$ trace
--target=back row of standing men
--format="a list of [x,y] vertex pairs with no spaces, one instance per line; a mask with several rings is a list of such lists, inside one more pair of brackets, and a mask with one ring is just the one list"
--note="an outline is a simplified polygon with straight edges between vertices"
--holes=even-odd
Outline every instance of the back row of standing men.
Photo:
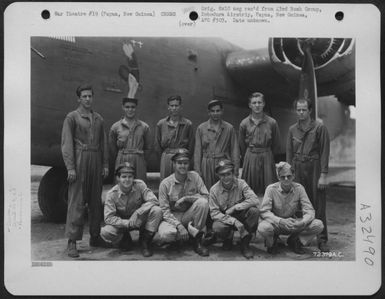
[[[124,162],[129,162],[135,172],[134,177],[146,181],[146,156],[151,147],[150,130],[148,124],[136,118],[137,99],[124,98],[122,104],[124,116],[111,127],[108,140],[105,134],[103,118],[92,110],[93,92],[91,85],[81,85],[76,91],[79,104],[78,109],[68,114],[64,121],[62,135],[62,149],[63,157],[68,173],[69,189],[66,234],[69,239],[68,249],[76,247],[76,240],[82,239],[84,221],[85,203],[88,203],[90,227],[90,246],[97,246],[102,242],[100,235],[100,227],[102,207],[99,202],[102,189],[102,178],[108,176],[108,154],[116,157],[115,164],[116,168]],[[280,137],[279,129],[276,121],[264,113],[265,99],[261,93],[253,93],[249,98],[250,115],[241,122],[238,137],[232,124],[222,120],[223,106],[222,101],[214,100],[208,103],[209,120],[199,125],[194,135],[191,121],[181,116],[182,99],[178,95],[167,99],[169,116],[158,122],[155,133],[155,144],[157,151],[161,155],[160,164],[161,181],[173,173],[173,158],[181,148],[189,150],[189,158],[194,160],[194,170],[201,176],[206,187],[210,189],[218,180],[218,175],[215,170],[220,160],[230,160],[233,164],[234,176],[238,177],[241,156],[243,160],[242,177],[257,195],[263,195],[267,186],[276,181],[273,153],[279,151]],[[325,198],[326,176],[328,171],[329,149],[329,139],[327,129],[321,123],[310,118],[311,103],[303,98],[293,103],[298,117],[298,122],[289,128],[286,150],[287,160],[293,167],[295,180],[303,185],[316,212],[315,216],[323,222],[324,228],[318,237],[319,248],[323,251],[327,251],[327,231],[325,209]],[[207,224],[209,235],[212,228],[212,221],[208,216]],[[142,234],[141,239],[146,240],[146,233]]]

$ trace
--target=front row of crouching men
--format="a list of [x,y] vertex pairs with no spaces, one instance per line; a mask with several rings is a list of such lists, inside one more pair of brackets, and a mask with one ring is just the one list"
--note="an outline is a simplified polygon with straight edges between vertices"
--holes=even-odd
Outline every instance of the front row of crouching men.
[[[208,245],[222,241],[224,250],[232,250],[234,230],[239,232],[241,253],[247,259],[253,258],[253,253],[249,246],[250,241],[257,230],[264,239],[268,254],[277,253],[277,241],[280,234],[288,235],[287,244],[297,254],[304,254],[302,246],[306,245],[323,230],[323,222],[315,218],[315,212],[302,185],[293,182],[294,177],[290,165],[284,161],[277,164],[277,173],[279,181],[268,186],[261,202],[245,181],[235,176],[233,162],[225,159],[219,162],[215,170],[220,180],[212,186],[209,193],[200,176],[194,171],[189,171],[189,151],[182,149],[173,155],[174,173],[163,180],[159,188],[159,201],[143,181],[135,178],[135,168],[127,162],[119,166],[116,170],[117,185],[108,192],[104,210],[105,225],[101,230],[102,246],[117,246],[124,250],[129,250],[132,245],[130,231],[139,230],[139,241],[143,256],[148,257],[153,254],[151,247],[153,236],[158,232],[160,242],[177,246],[191,238],[195,252],[202,256],[209,256]],[[204,239],[207,214],[212,216],[214,236],[209,239]]]

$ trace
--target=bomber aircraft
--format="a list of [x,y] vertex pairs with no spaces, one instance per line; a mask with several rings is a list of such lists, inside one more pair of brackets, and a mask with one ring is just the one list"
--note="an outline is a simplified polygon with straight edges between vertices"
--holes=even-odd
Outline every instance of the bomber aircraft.
[[[311,55],[316,83],[317,115],[328,128],[331,138],[335,138],[343,131],[349,120],[349,105],[355,105],[355,40],[348,38],[315,38],[310,40],[305,38],[270,38],[263,49],[245,50],[220,38],[140,37],[31,37],[31,164],[52,167],[41,180],[38,192],[39,205],[46,218],[53,221],[65,220],[67,196],[67,174],[61,154],[61,131],[65,115],[77,107],[76,87],[82,83],[90,82],[94,89],[94,109],[102,115],[106,123],[106,131],[122,116],[121,99],[126,96],[139,98],[138,117],[150,125],[152,137],[157,121],[167,115],[167,96],[178,94],[183,98],[183,114],[192,121],[195,127],[207,119],[207,103],[214,98],[224,101],[225,112],[224,119],[238,128],[240,121],[249,114],[247,95],[255,91],[263,92],[266,100],[266,113],[277,119],[282,137],[282,152],[277,159],[284,159],[284,146],[288,129],[297,119],[291,105],[299,90],[299,80],[305,55],[303,44],[311,42]],[[148,172],[160,171],[157,156],[154,151],[147,162]],[[334,100],[323,100],[324,96],[334,95]],[[113,169],[113,161],[110,161],[110,173]]]

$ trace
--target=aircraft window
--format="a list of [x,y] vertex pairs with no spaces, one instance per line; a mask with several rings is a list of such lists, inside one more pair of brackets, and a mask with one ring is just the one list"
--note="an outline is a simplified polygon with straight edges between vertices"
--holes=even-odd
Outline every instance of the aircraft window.
[[50,38],[61,40],[73,43],[77,42],[76,41],[75,37],[69,36],[51,36]]

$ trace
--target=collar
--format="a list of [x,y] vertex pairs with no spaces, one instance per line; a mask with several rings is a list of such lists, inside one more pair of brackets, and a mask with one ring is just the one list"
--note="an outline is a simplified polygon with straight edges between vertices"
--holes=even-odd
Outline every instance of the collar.
[[284,191],[281,187],[281,186],[280,182],[276,182],[278,183],[278,188],[277,188],[280,193],[286,194],[293,193],[294,191],[295,186],[293,184],[292,187],[288,193],[284,192]]
[[[87,114],[82,113],[80,110],[80,109],[79,107],[76,111],[78,112],[81,117],[85,118],[89,118],[89,115]],[[91,108],[90,113],[91,111],[91,116],[94,120],[95,119],[99,117],[97,113],[95,113]]]
[[[181,184],[181,182],[176,179],[175,173],[173,173],[172,176],[172,182],[175,184]],[[190,172],[188,171],[186,179],[186,181],[190,181],[192,180]]]
[[[186,124],[186,122],[185,118],[183,118],[180,114],[178,121],[178,125],[181,124]],[[171,116],[168,116],[166,119],[166,120],[170,125]]]
[[[207,122],[207,129],[210,130],[214,131],[213,126],[211,122],[211,120],[210,118]],[[220,130],[222,130],[225,126],[223,121],[221,118],[219,126]]]
[[[121,120],[121,124],[128,128],[129,128],[129,126],[125,118],[123,117]],[[139,125],[139,122],[137,118],[134,119],[134,124],[133,128],[134,128]]]
[[264,112],[263,115],[261,119],[256,121],[254,121],[253,117],[252,119],[252,114],[249,115],[249,121],[253,124],[258,125],[262,123],[267,121],[266,116],[266,115]]
[[233,190],[238,187],[238,185],[237,178],[234,178],[232,187],[229,189],[224,188],[224,187],[220,181],[219,182],[219,191],[220,193],[229,192]]
[[134,181],[131,189],[128,193],[124,193],[121,189],[118,183],[114,188],[116,190],[113,190],[118,192],[118,198],[121,198],[123,194],[124,195],[127,195],[131,193],[136,191],[135,185],[135,181]]
[[297,124],[298,129],[304,132],[306,132],[314,128],[316,123],[315,122],[315,121],[311,119],[311,120],[308,126],[304,128],[300,123],[298,119]]

